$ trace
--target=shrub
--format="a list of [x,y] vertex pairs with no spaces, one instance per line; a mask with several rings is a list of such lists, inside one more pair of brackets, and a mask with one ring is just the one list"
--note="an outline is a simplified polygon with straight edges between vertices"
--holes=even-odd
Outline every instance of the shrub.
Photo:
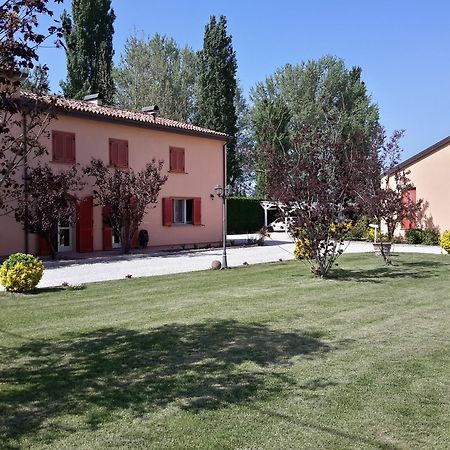
[[448,230],[444,232],[440,238],[440,245],[443,249],[449,253],[450,253],[450,230]]
[[42,276],[44,268],[42,261],[30,254],[16,253],[7,258],[0,267],[0,282],[8,291],[17,292],[24,292],[29,291],[36,287]]
[[439,241],[439,234],[437,230],[431,229],[426,230],[420,229],[415,229],[411,230],[407,230],[405,233],[405,236],[407,243],[412,244],[437,245],[438,245]]
[[368,240],[369,238],[368,234],[368,230],[372,230],[368,226],[372,221],[366,216],[362,216],[364,217],[359,218],[349,230],[346,234],[345,237],[346,240]]
[[422,230],[422,244],[427,245],[439,245],[439,233],[438,231],[433,229],[428,229],[430,230]]
[[421,244],[422,242],[422,230],[418,229],[411,229],[405,231],[405,235],[406,241],[409,244]]
[[401,236],[394,236],[392,240],[392,243],[397,244],[403,244],[405,243],[405,239]]
[[[375,236],[375,230],[372,228],[368,228],[367,231],[367,240],[371,242],[374,242]],[[377,242],[387,242],[388,240],[387,234],[383,233],[379,233],[381,232],[378,230],[377,231]]]
[[314,257],[313,251],[312,250],[307,239],[298,239],[295,241],[294,254],[294,258],[298,260],[305,259],[310,259]]

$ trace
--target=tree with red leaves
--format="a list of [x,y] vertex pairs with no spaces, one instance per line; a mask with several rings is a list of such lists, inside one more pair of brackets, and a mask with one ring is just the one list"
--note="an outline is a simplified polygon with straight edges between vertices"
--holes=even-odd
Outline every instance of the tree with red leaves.
[[107,216],[103,218],[109,223],[114,233],[120,237],[122,251],[125,255],[130,252],[132,238],[141,222],[148,207],[155,207],[158,200],[158,196],[161,189],[168,177],[161,174],[163,162],[154,159],[146,165],[145,169],[136,173],[131,169],[108,168],[101,160],[92,159],[91,164],[83,170],[85,174],[94,178],[94,199],[105,209]]
[[356,209],[352,189],[354,182],[353,156],[358,150],[356,138],[352,143],[348,138],[344,139],[331,128],[327,130],[311,125],[299,125],[296,134],[289,148],[282,150],[276,147],[269,147],[264,150],[266,162],[267,190],[270,198],[288,206],[290,210],[289,215],[295,218],[290,231],[302,246],[307,246],[306,259],[313,273],[322,278],[326,277],[338,257],[342,254],[344,237],[348,229],[348,224],[355,215]]
[[[357,181],[355,187],[356,199],[361,209],[370,217],[374,218],[380,230],[383,225],[387,232],[387,241],[392,242],[395,231],[402,221],[406,219],[411,221],[415,220],[422,206],[422,199],[416,200],[411,198],[410,193],[414,186],[408,176],[409,172],[397,168],[402,152],[399,141],[403,135],[403,131],[395,131],[390,139],[387,139],[385,130],[380,128],[374,137],[370,153],[363,159],[355,160],[355,168],[357,172]],[[390,252],[381,244],[380,248],[384,261],[388,266],[392,263]]]
[[68,170],[56,173],[48,166],[39,165],[28,171],[27,184],[27,194],[24,201],[24,193],[17,190],[17,204],[15,210],[15,217],[17,221],[22,223],[28,232],[37,233],[48,241],[52,259],[55,258],[58,248],[58,225],[62,223],[73,225],[77,217],[77,198],[75,193],[84,187],[75,165]]
[[[48,0],[7,0],[0,3],[0,208],[7,212],[12,210],[10,201],[20,187],[20,182],[16,174],[20,168],[26,166],[28,158],[45,154],[45,148],[41,143],[41,137],[45,135],[47,126],[52,118],[48,112],[48,105],[43,109],[40,99],[41,92],[36,92],[24,101],[20,91],[21,82],[38,60],[37,49],[44,41],[50,37],[56,38],[55,45],[61,45],[62,31],[56,22],[42,33],[38,28],[40,20],[46,16],[52,16],[53,12],[47,7]],[[44,65],[42,70],[46,73],[47,69]],[[42,86],[42,91],[46,90],[47,86]],[[57,4],[63,0],[55,0]]]

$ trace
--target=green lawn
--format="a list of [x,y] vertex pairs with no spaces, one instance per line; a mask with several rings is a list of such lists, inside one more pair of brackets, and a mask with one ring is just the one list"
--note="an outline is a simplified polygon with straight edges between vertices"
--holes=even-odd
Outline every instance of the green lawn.
[[81,291],[47,290],[31,296],[0,294],[0,448],[103,449],[107,448],[266,449],[425,449],[450,448],[450,256],[403,255],[395,258],[395,267],[385,268],[375,256],[342,256],[331,280],[312,279],[303,263],[291,262],[253,266],[219,272],[214,271],[94,284]]

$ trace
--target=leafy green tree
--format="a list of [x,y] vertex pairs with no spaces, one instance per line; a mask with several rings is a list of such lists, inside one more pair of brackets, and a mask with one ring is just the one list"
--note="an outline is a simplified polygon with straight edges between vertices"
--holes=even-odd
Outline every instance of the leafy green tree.
[[236,195],[246,196],[254,194],[255,165],[254,150],[255,148],[251,122],[250,109],[247,101],[242,92],[241,88],[238,83],[235,99],[235,105],[237,117],[236,150],[236,161],[240,170],[233,187]]
[[[349,159],[353,150],[368,154],[373,136],[377,131],[379,126],[378,108],[372,101],[361,78],[361,70],[358,66],[347,70],[342,59],[330,56],[325,56],[316,61],[308,61],[295,66],[288,64],[254,87],[251,93],[253,103],[252,118],[256,143],[259,149],[264,146],[290,152],[292,148],[292,137],[305,127],[312,127],[328,134],[328,142],[341,142],[341,155],[333,162],[339,165],[338,169],[346,166],[345,160]],[[259,168],[257,183],[260,193],[264,195],[266,178],[264,165]],[[331,173],[341,174],[343,170],[336,170]],[[357,140],[358,146],[354,145]]]
[[49,86],[48,69],[45,65],[37,64],[32,71],[30,71],[28,76],[21,84],[21,88],[25,90],[47,94],[49,93]]
[[66,43],[67,69],[67,80],[60,83],[65,96],[77,99],[81,99],[86,95],[99,92],[103,95],[106,103],[112,104],[114,95],[114,86],[112,74],[113,60],[113,39],[115,14],[111,7],[111,0],[72,0],[72,16],[65,11],[62,17],[66,30],[64,36]]
[[[287,152],[290,147],[290,140],[289,125],[291,118],[291,114],[289,109],[282,98],[272,98],[268,95],[256,103],[251,114],[251,119],[254,129],[254,135],[255,145],[257,149],[267,148],[272,148],[282,152]],[[265,158],[255,158],[256,190],[256,195],[267,199],[267,162]]]
[[229,134],[233,138],[228,145],[227,167],[228,177],[228,182],[233,185],[240,175],[240,169],[236,155],[237,116],[235,102],[237,86],[236,75],[237,67],[236,56],[233,49],[231,36],[227,34],[227,22],[224,15],[218,20],[213,15],[205,29],[203,48],[198,54],[199,75],[198,79],[197,106],[195,121],[198,125]]
[[122,108],[138,109],[153,104],[159,105],[162,116],[173,119],[190,122],[193,118],[196,76],[196,54],[188,47],[180,48],[174,39],[163,35],[156,34],[148,39],[134,35],[127,39],[124,53],[121,57],[118,68],[113,72],[116,85],[116,92],[115,103]]

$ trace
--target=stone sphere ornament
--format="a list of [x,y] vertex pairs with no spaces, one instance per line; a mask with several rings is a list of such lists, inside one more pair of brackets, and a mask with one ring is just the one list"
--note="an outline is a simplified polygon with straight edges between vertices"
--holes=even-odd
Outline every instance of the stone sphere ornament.
[[213,260],[211,264],[211,268],[214,270],[220,270],[221,268],[221,262],[217,260]]

